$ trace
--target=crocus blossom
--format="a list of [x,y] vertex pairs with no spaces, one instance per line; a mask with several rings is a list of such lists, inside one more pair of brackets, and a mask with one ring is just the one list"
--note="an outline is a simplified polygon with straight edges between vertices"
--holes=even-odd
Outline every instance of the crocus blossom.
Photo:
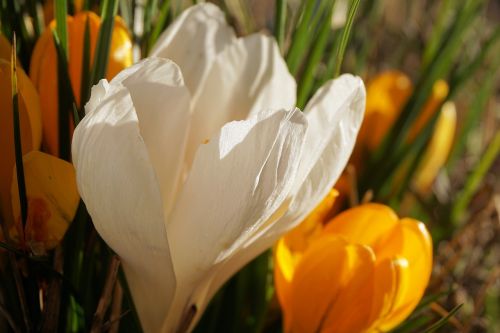
[[[57,21],[53,20],[37,41],[31,58],[30,69],[30,77],[39,94],[42,107],[43,141],[44,150],[57,157],[59,150],[58,137],[58,86],[57,73],[57,53],[54,43],[52,29],[55,29]],[[80,12],[73,16],[67,16],[68,36],[68,71],[74,96],[78,105],[80,104],[80,97],[81,91],[85,28],[88,21],[90,40],[90,60],[92,64],[98,33],[101,22],[100,18],[93,12]],[[113,78],[118,72],[132,64],[132,42],[128,30],[120,17],[115,17],[114,27],[110,44],[110,54],[107,75],[108,80]]]
[[286,231],[298,224],[329,192],[349,158],[364,113],[365,91],[361,79],[345,74],[321,87],[302,112],[294,108],[296,86],[273,38],[258,34],[238,39],[225,21],[223,13],[213,4],[200,4],[185,11],[161,36],[152,56],[125,70],[110,82],[103,80],[92,89],[91,99],[86,106],[86,116],[75,130],[72,147],[79,191],[100,235],[120,257],[143,328],[147,332],[169,332],[192,329],[210,299],[225,281],[253,258],[269,247]]
[[302,251],[297,251],[285,236],[279,241],[275,253],[275,284],[284,315],[285,332],[382,332],[391,330],[405,319],[414,309],[422,297],[430,277],[432,266],[432,243],[431,238],[423,223],[409,218],[400,219],[389,207],[378,204],[365,204],[345,211],[328,222],[319,237],[315,237],[307,248]]

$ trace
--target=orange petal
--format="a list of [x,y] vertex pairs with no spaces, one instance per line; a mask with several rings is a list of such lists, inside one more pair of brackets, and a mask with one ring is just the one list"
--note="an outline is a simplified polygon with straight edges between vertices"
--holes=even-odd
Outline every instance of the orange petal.
[[368,203],[346,210],[329,221],[323,232],[343,236],[348,242],[366,245],[374,249],[376,254],[377,242],[386,237],[398,224],[398,218],[392,209],[384,205],[373,203]]
[[389,330],[393,328],[403,321],[415,308],[423,295],[431,275],[432,267],[432,241],[431,237],[423,223],[409,218],[403,218],[398,227],[401,231],[402,247],[396,255],[406,263],[399,268],[397,291],[394,303],[393,309],[389,315],[378,326],[384,330]]
[[331,211],[338,194],[337,190],[332,189],[322,201],[309,215],[306,219],[284,236],[287,248],[288,246],[292,252],[298,251],[302,252],[305,251],[309,244],[321,235],[325,221]]
[[[74,168],[70,163],[38,151],[32,151],[24,156],[23,161],[28,203],[28,216],[24,232],[26,243],[35,254],[43,254],[48,250],[54,248],[61,240],[74,217],[79,203],[79,196],[77,191]],[[17,177],[14,172],[11,190],[12,196],[12,209],[19,228],[21,221]],[[10,230],[14,239],[16,228]]]
[[290,307],[291,303],[290,297],[292,280],[295,270],[297,264],[300,256],[294,256],[286,244],[283,237],[281,238],[276,245],[274,252],[274,284],[277,296],[282,309],[283,317],[283,322],[285,323],[285,327],[289,327],[291,319],[291,311]]
[[[370,299],[370,292],[372,285],[369,280],[373,275],[375,258],[373,254],[367,247],[349,244],[341,238],[327,235],[317,240],[306,252],[298,264],[293,278],[290,297],[291,301],[290,311],[292,312],[290,325],[284,328],[286,332],[311,332],[326,331],[333,332],[339,329],[358,330],[370,326],[369,317],[371,309],[371,301],[365,302],[366,298]],[[359,301],[363,297],[363,302]]]
[[419,193],[424,193],[429,190],[440,169],[443,167],[452,148],[456,127],[456,110],[453,102],[448,102],[443,105],[428,147],[425,152],[420,165],[415,175],[413,182],[414,186]]
[[7,60],[5,61],[10,61],[11,57],[11,45],[10,43],[4,35],[0,33],[0,59]]
[[395,121],[401,111],[402,107],[409,97],[413,89],[410,79],[404,73],[396,71],[388,71],[378,75],[369,82],[367,88],[367,96],[365,117],[357,141],[359,145],[367,148],[371,151],[378,147],[384,137]]

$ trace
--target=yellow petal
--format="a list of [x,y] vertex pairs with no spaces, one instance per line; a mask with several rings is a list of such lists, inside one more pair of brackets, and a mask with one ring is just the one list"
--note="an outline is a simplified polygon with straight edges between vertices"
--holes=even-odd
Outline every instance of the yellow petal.
[[434,83],[431,95],[427,101],[420,114],[411,128],[408,138],[411,143],[415,138],[421,131],[430,119],[438,110],[438,108],[448,95],[449,89],[448,84],[443,80],[438,80]]
[[12,208],[16,222],[16,228],[10,229],[14,239],[17,233],[19,242],[25,242],[35,254],[42,254],[55,247],[59,243],[75,215],[79,201],[79,196],[77,191],[74,168],[70,163],[38,151],[32,151],[24,156],[23,160],[28,204],[28,216],[24,230],[25,240],[19,239],[19,229],[21,222],[17,177],[14,170],[13,180],[11,189],[12,197]]
[[285,327],[289,327],[292,319],[290,306],[291,304],[290,296],[292,279],[295,271],[295,268],[301,255],[295,257],[287,246],[283,238],[281,238],[276,245],[274,252],[274,284],[278,300],[283,310],[283,320]]
[[330,214],[338,193],[335,189],[332,189],[326,197],[322,201],[309,215],[303,222],[289,232],[284,236],[287,247],[293,252],[298,251],[303,252],[309,245],[313,241],[320,236],[323,228],[323,225],[326,221],[327,216]]
[[329,221],[323,232],[342,236],[350,243],[367,245],[374,249],[377,254],[377,243],[387,236],[398,224],[398,218],[392,209],[384,205],[373,203],[368,203],[346,210]]
[[388,71],[378,75],[370,81],[367,87],[367,96],[365,118],[359,134],[357,142],[366,147],[371,151],[378,147],[384,137],[400,113],[402,108],[409,97],[413,89],[411,81],[404,73],[396,71]]
[[399,268],[397,290],[392,311],[387,317],[383,319],[379,326],[383,330],[389,330],[393,328],[403,321],[414,309],[422,297],[429,280],[432,269],[432,242],[431,237],[423,223],[409,218],[403,218],[398,226],[401,232],[402,242],[402,249],[395,255],[400,258],[401,264]]
[[[11,199],[10,190],[12,179],[12,172],[15,162],[13,115],[11,91],[11,70],[10,61],[0,60],[0,145],[1,149],[0,176],[0,209],[2,217],[9,227],[14,221],[11,208]],[[18,81],[18,95],[22,152],[25,154],[34,149],[39,149],[41,144],[41,115],[39,99],[36,90],[22,68],[17,67]]]
[[[345,332],[358,331],[370,326],[371,299],[369,295],[373,285],[369,283],[373,273],[375,259],[373,254],[367,247],[356,245],[351,245],[339,237],[327,235],[318,239],[306,252],[298,264],[293,279],[290,297],[292,305],[284,311],[291,311],[291,323],[285,327],[285,332],[333,332],[341,329]],[[362,298],[368,302],[361,302]]]
[[414,186],[419,193],[424,193],[429,190],[440,169],[443,167],[451,150],[456,127],[456,110],[453,102],[446,102],[443,106],[434,129],[434,133],[422,159],[421,164],[417,171],[413,182]]

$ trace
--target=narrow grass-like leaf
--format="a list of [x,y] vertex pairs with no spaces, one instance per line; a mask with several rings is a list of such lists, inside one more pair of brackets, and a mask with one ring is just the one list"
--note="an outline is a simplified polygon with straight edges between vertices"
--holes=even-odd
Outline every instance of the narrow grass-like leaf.
[[435,332],[442,327],[447,324],[451,317],[455,315],[460,308],[461,308],[463,304],[459,304],[448,313],[448,315],[442,318],[424,331],[423,333],[431,333]]
[[[80,109],[82,110],[87,101],[88,101],[91,87],[90,82],[91,69],[90,68],[91,64],[90,53],[90,26],[88,17],[87,15],[85,23],[82,60],[81,82],[80,91]],[[78,118],[81,119],[84,113],[80,113]]]
[[331,31],[331,19],[335,1],[331,1],[328,5],[327,10],[324,15],[318,34],[318,35],[307,61],[305,68],[298,86],[297,105],[300,109],[303,109],[310,95],[313,85],[317,67],[323,56]]
[[129,31],[133,31],[133,14],[132,1],[130,0],[119,0],[119,7],[120,15],[126,24],[129,30]]
[[[147,0],[144,9],[144,20],[143,22],[144,32],[143,36],[150,36],[151,32],[153,29],[153,19],[155,16],[157,10],[158,4],[158,0]],[[150,39],[146,38],[143,39],[144,43],[144,47],[143,50],[145,51],[144,54],[148,54],[152,46],[150,43]]]
[[16,171],[18,183],[18,189],[21,212],[21,218],[23,229],[27,221],[28,209],[28,203],[26,193],[26,189],[24,173],[24,169],[22,149],[20,121],[17,78],[17,67],[16,44],[16,37],[14,33],[12,52],[11,53],[11,78],[12,104],[14,136]]
[[99,30],[96,49],[94,57],[94,61],[91,79],[91,84],[93,85],[97,84],[99,80],[105,77],[109,59],[109,54],[111,43],[112,33],[114,25],[114,18],[117,14],[118,4],[118,0],[104,0],[102,4],[102,9],[101,18],[102,22]]
[[462,43],[465,32],[479,12],[484,0],[467,0],[454,23],[450,28],[440,48],[440,52],[436,53],[435,58],[431,63],[424,71],[414,90],[414,94],[410,98],[393,126],[380,147],[376,152],[371,162],[372,168],[374,172],[362,179],[362,193],[368,189],[372,189],[377,193],[389,175],[393,174],[400,161],[404,159],[407,153],[405,150],[406,137],[413,123],[420,113],[432,91],[432,87],[437,80],[445,76],[450,70],[454,63],[454,59],[457,54]]
[[499,155],[500,151],[500,132],[497,132],[479,161],[468,178],[467,179],[462,191],[457,196],[452,209],[452,220],[456,223],[460,222],[472,198],[479,188],[485,175]]
[[462,126],[456,136],[456,141],[452,148],[448,165],[448,168],[452,168],[460,156],[464,151],[470,133],[480,120],[481,116],[486,109],[487,103],[489,98],[493,93],[495,84],[498,78],[497,75],[500,68],[500,57],[496,57],[496,62],[488,69],[486,76],[481,81],[481,85],[477,89],[476,93],[463,122]]
[[76,104],[68,71],[68,66],[64,51],[60,41],[56,29],[52,30],[54,42],[57,54],[58,91],[58,123],[59,131],[58,135],[59,143],[59,157],[67,161],[70,161],[70,132],[69,128],[70,114],[73,104]]
[[159,14],[154,26],[154,28],[151,34],[149,42],[149,43],[151,49],[155,44],[162,31],[164,30],[168,23],[168,18],[170,6],[170,0],[164,0],[161,6]]
[[487,56],[490,52],[493,47],[497,45],[500,40],[500,26],[498,26],[491,35],[486,42],[482,45],[481,49],[472,61],[454,73],[450,80],[450,96],[453,97],[456,93],[464,84],[468,79],[472,77],[475,72],[483,65],[485,60]]
[[434,25],[433,26],[430,37],[426,44],[422,59],[423,65],[425,68],[435,56],[440,44],[442,44],[442,40],[445,33],[450,20],[455,8],[458,3],[456,0],[443,0],[440,4],[438,16]]
[[300,13],[301,13],[297,27],[293,33],[291,45],[286,56],[287,65],[292,75],[296,76],[300,65],[312,41],[310,30],[315,26],[313,18],[314,11],[318,3],[314,0],[305,0],[302,5]]
[[348,11],[346,23],[343,32],[336,57],[334,75],[332,76],[337,77],[340,73],[341,67],[343,60],[344,55],[350,35],[356,13],[359,6],[360,0],[351,0],[350,6]]
[[66,21],[67,13],[67,0],[55,0],[55,4],[54,11],[55,9],[56,27],[57,33],[63,53],[67,62],[68,56],[68,46],[67,19]]
[[281,51],[283,52],[284,43],[285,39],[286,21],[287,0],[275,0],[275,29],[274,31],[276,39]]

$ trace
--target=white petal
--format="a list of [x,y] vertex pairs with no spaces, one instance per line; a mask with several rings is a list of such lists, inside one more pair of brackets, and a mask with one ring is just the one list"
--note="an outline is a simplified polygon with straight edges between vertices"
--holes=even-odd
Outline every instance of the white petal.
[[105,96],[109,88],[109,84],[107,80],[105,79],[101,79],[98,83],[91,88],[91,95],[89,100],[85,106],[86,113],[88,113],[88,110],[92,110],[96,108]]
[[345,167],[352,152],[364,115],[366,94],[363,82],[359,77],[346,74],[334,80],[329,81],[320,88],[307,105],[305,111],[310,126],[306,137],[305,150],[296,185],[296,196],[287,215],[297,224],[313,209],[319,204],[324,197],[331,189]]
[[197,96],[199,90],[217,54],[223,50],[236,39],[233,30],[226,22],[224,13],[216,6],[210,3],[203,3],[185,10],[161,35],[151,52],[151,56],[154,56],[171,59],[181,67],[184,78],[192,96]]
[[[190,93],[184,85],[181,72],[177,65],[169,60],[158,58],[147,58],[120,74],[118,79],[129,90],[139,122],[140,133],[147,147],[151,161],[159,182],[165,210],[165,217],[169,214],[175,200],[181,171],[184,164],[184,156],[191,114],[190,109]],[[111,84],[115,83],[114,79]]]
[[190,164],[199,144],[211,137],[226,123],[230,121],[246,119],[251,115],[269,110],[290,109],[295,106],[296,84],[279,52],[279,49],[274,39],[260,34],[255,34],[238,40],[219,54],[206,80],[199,97],[194,100],[193,122],[187,150],[187,164]]
[[274,244],[280,236],[302,221],[304,217],[314,209],[333,186],[345,166],[352,151],[363,117],[365,106],[365,91],[363,83],[360,79],[349,75],[344,75],[335,80],[327,82],[315,95],[306,107],[306,114],[308,122],[308,129],[300,166],[292,192],[295,196],[290,206],[281,207],[286,213],[273,216],[257,230],[252,235],[244,244],[244,249],[227,261],[210,283],[207,294],[209,299],[229,277],[240,269],[252,259]]
[[138,122],[131,98],[125,87],[111,86],[106,95],[95,109],[87,109],[88,113],[75,130],[72,147],[74,164],[77,172],[77,181],[80,193],[92,218],[97,231],[108,244],[121,258],[136,307],[145,332],[158,332],[172,301],[176,283],[166,234],[160,189],[144,142],[140,134]]
[[234,122],[225,125],[217,136],[198,150],[193,166],[173,214],[171,223],[168,227],[168,235],[176,274],[179,284],[172,310],[166,326],[168,331],[175,326],[181,314],[172,313],[178,309],[182,313],[188,305],[195,304],[199,308],[204,306],[205,299],[199,299],[197,287],[210,277],[211,272],[235,252],[250,234],[269,218],[283,203],[291,189],[299,161],[306,129],[305,117],[297,110],[292,111],[278,111],[265,118],[261,116],[252,118],[246,121]]

